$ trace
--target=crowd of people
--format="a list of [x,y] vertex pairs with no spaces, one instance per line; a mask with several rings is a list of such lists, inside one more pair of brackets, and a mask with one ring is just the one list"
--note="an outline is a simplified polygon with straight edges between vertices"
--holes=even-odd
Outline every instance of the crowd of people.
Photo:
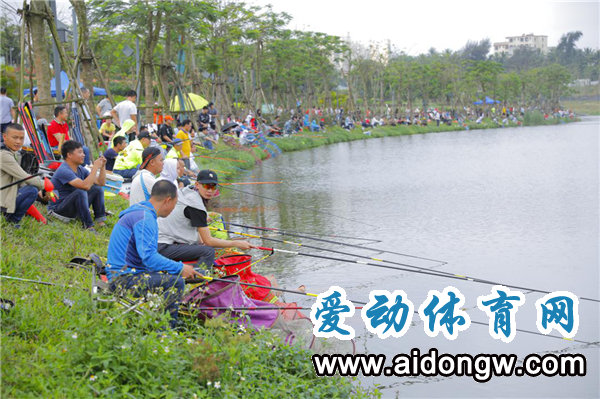
[[[270,137],[292,135],[301,131],[326,132],[326,118],[347,129],[358,127],[369,129],[379,126],[446,124],[471,122],[480,123],[486,115],[498,123],[518,122],[525,116],[526,109],[503,106],[484,108],[464,107],[460,112],[433,108],[396,110],[379,117],[370,111],[345,113],[343,108],[333,109],[290,110],[286,123],[281,123],[287,113],[279,106],[269,125],[260,110],[250,113],[244,119],[230,115],[221,122],[214,103],[202,108],[195,123],[189,119],[177,119],[170,115],[155,115],[154,123],[143,126],[137,121],[136,91],[129,91],[124,100],[113,107],[107,99],[100,101],[95,110],[102,122],[99,130],[106,148],[96,160],[92,161],[89,148],[69,136],[69,108],[59,104],[54,110],[52,123],[37,120],[45,130],[50,147],[58,153],[59,165],[49,178],[33,174],[23,162],[27,136],[22,125],[15,123],[14,103],[6,95],[6,89],[0,89],[0,123],[3,137],[0,146],[0,206],[6,222],[19,229],[22,218],[37,205],[47,206],[49,218],[66,223],[79,219],[83,228],[97,235],[96,229],[108,228],[104,189],[109,175],[116,175],[131,181],[129,207],[120,214],[109,239],[107,272],[111,290],[163,291],[173,325],[177,324],[177,304],[183,293],[184,279],[208,274],[215,260],[215,248],[233,248],[247,250],[255,247],[246,241],[220,239],[210,232],[209,202],[218,192],[219,178],[213,170],[201,170],[193,159],[197,148],[213,149],[220,139],[236,149],[251,145],[262,135]],[[544,118],[573,116],[570,111],[557,110],[545,114]],[[83,87],[82,93],[90,92]]]

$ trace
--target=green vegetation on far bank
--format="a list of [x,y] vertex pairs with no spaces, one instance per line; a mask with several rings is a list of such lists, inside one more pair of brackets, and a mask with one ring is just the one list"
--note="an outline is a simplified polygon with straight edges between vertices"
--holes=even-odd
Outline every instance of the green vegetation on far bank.
[[[402,125],[371,128],[363,130],[359,128],[349,131],[337,126],[327,128],[326,133],[305,131],[288,137],[280,138],[269,138],[284,152],[295,151],[319,147],[325,145],[343,142],[376,138],[440,132],[473,130],[501,128],[489,118],[485,118],[481,124],[469,123],[464,126],[454,123],[450,126],[430,124],[426,126]],[[219,176],[223,180],[236,179],[236,175],[244,170],[251,170],[254,166],[254,160],[251,155],[243,151],[233,149],[220,142],[215,150],[219,153],[213,155],[201,149],[196,152],[209,158],[196,157],[196,161],[201,169],[206,168],[212,168],[218,172],[227,172]],[[578,119],[560,118],[552,118],[547,120],[537,111],[525,114],[522,122],[522,126],[555,125],[561,123],[574,122]],[[267,159],[267,154],[258,147],[253,147],[256,154],[263,159]],[[506,127],[516,127],[521,126],[511,122]],[[229,158],[227,159],[213,159],[215,158]]]
[[576,113],[582,115],[600,115],[600,101],[598,100],[594,101],[590,100],[571,100],[567,101],[562,101],[563,108],[572,110]]

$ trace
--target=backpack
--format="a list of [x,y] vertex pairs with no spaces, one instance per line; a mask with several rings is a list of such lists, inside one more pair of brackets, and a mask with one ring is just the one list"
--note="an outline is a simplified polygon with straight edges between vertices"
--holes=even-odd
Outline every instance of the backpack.
[[34,153],[28,151],[20,150],[21,157],[20,166],[27,174],[33,175],[39,173],[39,163],[37,158]]

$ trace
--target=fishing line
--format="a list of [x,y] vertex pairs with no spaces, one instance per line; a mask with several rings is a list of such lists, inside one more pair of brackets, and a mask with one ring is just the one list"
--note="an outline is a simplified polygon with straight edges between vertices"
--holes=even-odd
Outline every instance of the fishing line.
[[[444,265],[448,263],[447,262],[439,260],[411,255],[403,253],[394,252],[381,249],[368,247],[361,245],[343,243],[330,240],[320,239],[314,238],[309,236],[305,236],[298,234],[287,234],[282,233],[282,235],[286,235],[298,237],[323,242],[339,245],[368,250],[375,251],[381,253],[386,253],[398,255],[413,258],[440,263],[440,265]],[[269,231],[269,228],[264,228],[248,226],[228,222],[224,222],[235,226],[247,228],[255,230]],[[369,239],[355,238],[354,239],[368,240]],[[373,241],[382,242],[379,240],[371,240]],[[343,237],[345,238],[353,238],[351,237]],[[342,237],[344,236],[337,236]]]
[[[390,261],[363,255],[358,255],[336,250],[312,246],[310,245],[272,238],[244,233],[221,229],[214,227],[209,227],[210,230],[217,231],[225,232],[251,238],[261,239],[280,243],[313,249],[317,250],[324,251],[371,260],[403,266],[411,267],[422,270],[429,270],[429,269],[413,265]],[[451,275],[455,275],[453,273],[443,272],[440,271],[439,273]]]
[[[383,242],[380,240],[370,239],[355,237],[314,233],[299,232],[291,230],[286,230],[275,228],[260,227],[243,225],[224,221],[224,223],[239,227],[262,231],[274,232],[278,234],[283,235],[294,236],[302,238],[314,239],[314,236],[319,237],[343,238],[347,239],[360,240],[376,243]],[[338,244],[342,244],[338,242],[319,239],[315,239],[316,241],[320,241]]]
[[[287,292],[299,295],[314,297],[318,297],[318,295],[304,292],[271,287],[237,281],[233,281],[225,279],[216,278],[205,276],[201,278],[190,281],[188,283],[196,283],[203,282],[203,280],[216,281],[220,281],[232,284],[244,285],[259,288],[269,289],[275,291]],[[576,342],[588,345],[594,344],[595,343],[570,338],[560,337],[562,336],[547,335],[534,331],[520,329],[516,328],[516,331],[529,334],[534,335]],[[484,326],[489,328],[489,323],[480,322],[471,320],[471,323]],[[362,305],[368,305],[365,302],[348,299],[350,302]],[[279,308],[284,311],[287,308]],[[418,314],[418,311],[414,311],[415,314]]]
[[223,188],[245,194],[250,195],[256,196],[261,198],[270,200],[290,206],[319,213],[338,218],[347,220],[352,222],[357,223],[376,228],[380,228],[380,226],[373,225],[356,220],[336,215],[322,211],[312,208],[305,207],[296,204],[294,205],[288,203],[280,200],[264,196],[257,194],[251,193],[233,188],[228,186],[223,186]]
[[[302,256],[318,258],[329,260],[379,267],[415,273],[464,281],[468,281],[490,285],[502,285],[506,287],[523,290],[527,290],[540,293],[547,294],[553,293],[551,291],[547,291],[495,282],[487,280],[479,279],[457,274],[452,274],[445,272],[433,272],[423,268],[425,270],[413,270],[404,268],[361,261],[330,257],[326,256],[279,249],[262,247],[258,247],[258,249],[278,252]],[[583,297],[578,297],[579,299],[593,302],[600,303],[599,299]],[[418,268],[418,267],[407,265],[411,267]]]

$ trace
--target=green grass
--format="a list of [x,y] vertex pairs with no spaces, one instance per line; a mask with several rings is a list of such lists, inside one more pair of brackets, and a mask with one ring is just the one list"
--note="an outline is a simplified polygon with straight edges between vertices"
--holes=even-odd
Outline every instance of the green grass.
[[573,110],[575,113],[585,115],[600,115],[600,101],[563,101],[562,104],[564,108]]
[[[175,333],[168,329],[166,317],[160,313],[143,317],[132,314],[121,315],[123,310],[112,304],[99,304],[89,298],[90,272],[65,268],[73,256],[87,256],[90,252],[106,257],[108,236],[118,216],[110,216],[108,222],[109,228],[100,231],[98,237],[84,230],[76,222],[68,225],[57,222],[43,226],[28,217],[24,218],[21,229],[15,230],[0,217],[2,274],[12,276],[61,284],[66,287],[49,286],[3,279],[0,296],[14,302],[16,306],[1,316],[2,385],[0,393],[2,398],[67,398],[100,397],[123,398],[193,398],[244,397],[255,398],[308,397],[365,397],[379,395],[376,391],[365,390],[345,378],[318,378],[314,373],[309,352],[280,344],[270,332],[261,332],[254,336],[218,319],[205,323],[187,318],[184,332]],[[107,201],[107,207],[116,214],[127,206],[127,202],[117,196]]]
[[[97,306],[90,298],[89,290],[90,278],[89,273],[64,267],[71,258],[95,253],[106,258],[108,240],[112,226],[116,223],[118,212],[129,204],[119,196],[107,200],[107,208],[116,214],[107,220],[109,227],[96,236],[84,231],[75,223],[68,225],[56,222],[43,226],[26,216],[21,229],[15,230],[0,217],[1,249],[1,274],[62,284],[67,287],[47,286],[1,279],[0,297],[16,302],[16,307],[7,313],[2,312],[1,327],[2,381],[0,394],[4,398],[57,398],[92,397],[131,398],[256,397],[264,398],[299,397],[306,398],[379,396],[378,390],[366,390],[344,378],[316,378],[308,352],[283,345],[272,345],[278,340],[267,331],[252,336],[218,320],[204,324],[188,318],[185,333],[164,332],[168,323],[164,316],[142,317],[134,315],[121,315],[120,309],[111,305]],[[371,135],[367,136],[359,129],[349,132],[337,127],[327,129],[327,133],[308,133],[274,140],[283,151],[296,151],[334,143],[383,137],[463,130],[465,126],[402,126],[371,129]],[[239,174],[254,167],[254,157],[242,151],[230,149],[220,142],[216,150],[225,152],[206,156],[239,160],[244,162],[197,157],[198,166],[231,173],[218,172],[221,180],[240,180]],[[468,124],[472,130],[496,127],[492,121],[486,119],[482,125]],[[559,124],[559,120],[545,121],[533,116],[530,123]],[[263,150],[253,149],[263,159],[267,157]]]

